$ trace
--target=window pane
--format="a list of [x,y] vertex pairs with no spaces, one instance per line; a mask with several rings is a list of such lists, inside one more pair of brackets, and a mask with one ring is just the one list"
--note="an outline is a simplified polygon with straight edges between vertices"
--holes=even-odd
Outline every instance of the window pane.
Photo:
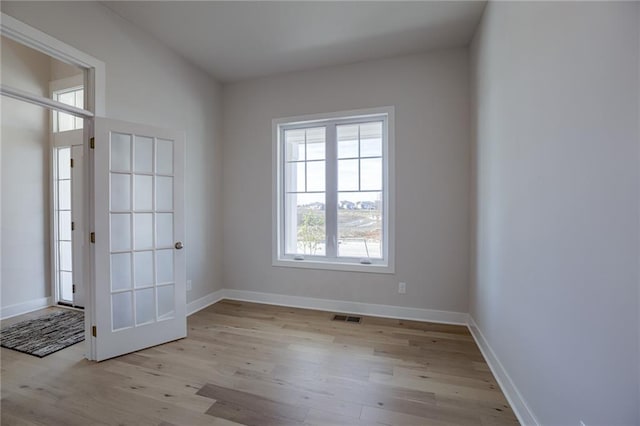
[[171,213],[156,214],[157,222],[156,247],[173,247],[173,214]]
[[173,174],[173,140],[157,139],[156,146],[156,173],[169,175]]
[[58,236],[59,240],[66,240],[71,241],[71,211],[59,211],[58,217],[58,221],[59,231]]
[[166,177],[158,176],[156,179],[156,210],[164,211],[173,210],[173,177]]
[[173,254],[173,250],[157,250],[156,253],[156,284],[170,283],[174,281],[174,274],[173,265],[174,261]]
[[358,145],[358,125],[342,125],[337,127],[336,125],[338,149],[338,158],[354,158],[359,156]]
[[373,158],[371,159],[361,159],[361,190],[382,190],[382,158]]
[[84,108],[84,91],[83,89],[79,89],[74,92],[75,94],[75,106],[79,108]]
[[135,221],[134,232],[135,242],[134,246],[136,250],[144,249],[153,248],[153,214],[144,213],[142,214],[135,214],[134,217]]
[[382,192],[347,192],[339,194],[338,201],[338,255],[342,257],[369,258],[383,258],[382,245]]
[[65,113],[59,112],[58,113],[58,131],[61,132],[72,130],[74,129],[75,119],[74,121],[74,116]]
[[111,285],[112,291],[114,291],[131,288],[131,253],[118,253],[111,255]]
[[154,284],[154,274],[153,251],[134,252],[134,282],[136,287],[140,287]]
[[131,214],[111,214],[111,251],[131,250]]
[[71,151],[70,148],[57,148],[58,156],[58,162],[57,179],[70,179],[70,155]]
[[286,130],[284,133],[285,144],[286,150],[285,161],[303,161],[306,159],[305,150],[305,130],[303,129],[301,130]]
[[153,288],[147,288],[149,289],[139,290],[135,291],[136,309],[136,325],[138,325],[151,322],[155,320],[155,296]]
[[[56,132],[60,132],[79,129],[83,129],[83,118],[72,116],[72,115],[56,111],[54,114],[54,120],[56,120],[57,126]],[[70,90],[62,93],[58,92],[54,93],[53,99],[65,104],[80,108],[84,108],[84,89],[77,89],[75,90]]]
[[66,271],[72,271],[72,246],[70,241],[59,241],[59,254],[60,262],[59,260],[60,269]]
[[83,127],[84,119],[80,117],[74,117],[75,123],[75,129],[83,129]]
[[111,142],[110,146],[111,152],[111,170],[125,171],[127,172],[131,170],[131,135],[112,132],[111,135]]
[[325,161],[313,161],[311,162],[307,162],[307,191],[325,191]]
[[338,191],[348,191],[359,190],[359,175],[358,166],[359,160],[355,159],[356,160],[338,160]]
[[139,211],[146,210],[153,210],[153,177],[145,175],[134,175],[134,179],[135,185],[134,189],[135,193],[134,206],[135,210]]
[[293,163],[286,163],[285,178],[285,192],[303,192],[306,190],[305,183],[305,162],[295,162]]
[[58,182],[58,209],[71,210],[71,180],[63,180]]
[[325,130],[324,126],[319,128],[307,129],[306,134],[306,145],[307,143],[306,152],[307,160],[321,160],[325,159]]
[[135,135],[134,140],[134,171],[141,173],[149,173],[153,172],[153,138]]
[[[284,178],[281,182],[283,191],[279,204],[282,208],[281,253],[300,260],[299,256],[310,259],[314,256],[342,257],[346,263],[363,259],[382,259],[385,252],[383,206],[385,174],[386,113],[360,117],[338,117],[315,122],[309,128],[287,129],[281,133],[283,156],[281,165]],[[331,210],[327,224],[326,199],[332,207],[337,201],[337,213]],[[285,125],[303,127],[304,123],[292,123]],[[327,252],[327,241],[331,241],[331,251]],[[327,170],[336,174],[328,177]]]
[[75,92],[73,91],[68,91],[70,92],[63,93],[59,93],[58,96],[58,101],[64,104],[72,106],[75,106]]
[[325,207],[325,196],[323,192],[322,194],[287,194],[285,204],[285,253],[290,254],[326,255]]
[[374,122],[360,125],[360,157],[371,157],[382,156],[382,122]]
[[112,320],[113,330],[115,330],[127,327],[131,327],[133,323],[132,292],[116,293],[112,295]]
[[62,271],[60,273],[60,298],[65,301],[69,302],[73,302],[73,289],[72,276],[72,272]]
[[127,211],[131,209],[130,196],[131,186],[130,181],[131,177],[127,174],[110,173],[111,181],[110,207],[112,211]]
[[157,306],[157,310],[158,320],[161,320],[173,318],[174,314],[174,308],[175,290],[174,285],[169,285],[167,286],[158,287]]

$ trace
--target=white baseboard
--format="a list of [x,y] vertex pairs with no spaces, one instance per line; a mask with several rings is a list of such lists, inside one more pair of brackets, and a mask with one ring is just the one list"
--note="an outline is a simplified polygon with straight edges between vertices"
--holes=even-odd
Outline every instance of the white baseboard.
[[334,300],[269,293],[228,289],[222,290],[224,299],[236,300],[308,309],[391,318],[461,325],[467,325],[467,313],[406,307]]
[[0,319],[4,320],[12,317],[28,313],[54,305],[52,297],[46,297],[44,298],[40,298],[20,303],[2,307],[0,313]]
[[468,314],[468,327],[500,387],[506,397],[521,425],[530,426],[538,426],[540,424],[520,393],[479,328],[472,316]]
[[223,299],[223,294],[225,290],[217,290],[205,296],[188,303],[186,311],[188,316],[189,316],[217,302]]

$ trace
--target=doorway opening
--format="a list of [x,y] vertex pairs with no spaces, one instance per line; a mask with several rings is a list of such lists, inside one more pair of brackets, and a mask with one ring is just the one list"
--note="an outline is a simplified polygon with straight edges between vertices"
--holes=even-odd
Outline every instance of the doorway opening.
[[[85,309],[85,358],[96,359],[92,327],[95,322],[93,291],[93,259],[88,237],[92,216],[89,138],[92,134],[94,116],[105,113],[105,70],[104,63],[38,30],[2,13],[0,32],[2,36],[2,81],[0,87],[3,104],[12,106],[3,110],[3,167],[2,218],[4,230],[10,230],[11,236],[2,231],[2,239],[10,237],[26,248],[23,256],[16,250],[11,250],[12,260],[2,254],[2,289],[15,288],[15,302],[7,310],[4,305],[8,301],[3,296],[3,318],[18,315],[54,305]],[[34,237],[28,248],[17,232]],[[15,161],[8,158],[6,147],[15,148]],[[13,199],[5,199],[11,195],[4,187],[13,186]],[[5,271],[10,269],[15,276],[7,278]],[[13,220],[15,225],[5,226],[6,220]],[[5,134],[17,133],[10,138],[5,138]],[[19,121],[9,119],[10,113]],[[27,110],[30,115],[19,117]],[[25,124],[22,130],[17,122]],[[10,209],[11,215],[3,214]]]
[[[50,282],[56,302],[85,307],[84,326],[87,359],[102,360],[186,337],[186,260],[183,243],[185,234],[185,136],[183,132],[104,118],[104,67],[103,63],[2,13],[0,24],[2,35],[23,48],[29,48],[44,56],[45,66],[23,66],[24,72],[3,73],[0,94],[26,105],[43,107],[50,112],[50,135],[45,164],[48,173],[42,173],[42,162],[29,165],[40,170],[40,186],[46,178],[50,183],[50,200],[47,206],[30,210],[43,217],[51,210],[51,225],[39,236],[52,235],[37,244],[41,249],[50,240],[52,257],[51,266]],[[58,81],[47,74],[45,80],[51,84],[50,92],[18,84],[22,76],[41,71],[48,72],[54,68],[48,61],[57,61],[81,70],[79,82],[57,87]],[[15,174],[9,177],[19,185],[22,175],[21,164],[16,163]],[[27,229],[28,217],[18,217],[17,222]],[[27,254],[20,260],[25,266],[31,260]],[[17,79],[7,84],[6,75],[13,75]],[[78,295],[78,289],[84,289],[85,295]],[[3,71],[6,63],[3,50]]]

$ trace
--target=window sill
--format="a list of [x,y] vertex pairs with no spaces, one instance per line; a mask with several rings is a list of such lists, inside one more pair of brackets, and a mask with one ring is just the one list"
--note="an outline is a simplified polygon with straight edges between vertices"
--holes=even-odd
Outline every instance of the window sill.
[[372,273],[391,274],[395,273],[394,265],[378,264],[366,264],[343,262],[334,262],[323,260],[313,260],[307,259],[303,260],[285,259],[274,259],[272,265],[278,267],[283,267],[307,269],[328,270],[335,271],[358,272]]

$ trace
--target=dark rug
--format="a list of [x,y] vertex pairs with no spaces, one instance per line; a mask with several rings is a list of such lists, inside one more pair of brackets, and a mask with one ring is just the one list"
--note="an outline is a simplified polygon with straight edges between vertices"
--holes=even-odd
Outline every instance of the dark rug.
[[0,332],[0,346],[36,356],[41,358],[84,340],[84,312],[71,310],[64,310],[51,313],[38,318],[23,321],[4,328]]

